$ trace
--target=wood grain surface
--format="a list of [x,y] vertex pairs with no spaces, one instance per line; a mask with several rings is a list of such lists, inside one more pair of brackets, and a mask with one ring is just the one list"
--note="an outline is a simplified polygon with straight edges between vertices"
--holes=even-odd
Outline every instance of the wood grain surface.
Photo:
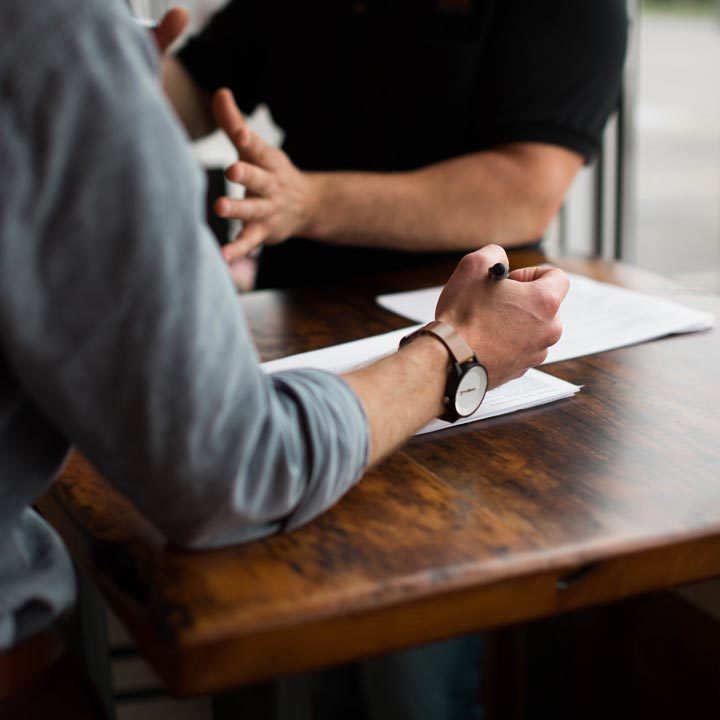
[[[307,527],[293,533],[223,550],[190,554],[167,546],[162,536],[77,454],[41,505],[170,689],[180,695],[203,693],[473,631],[549,615],[720,574],[720,334],[716,330],[644,344],[545,367],[546,371],[585,387],[573,399],[413,439],[373,471],[335,507]],[[340,287],[250,294],[240,300],[264,360],[404,327],[409,322],[382,309],[373,302],[377,293],[438,284],[448,277],[451,267],[376,277]],[[571,270],[639,289],[659,289],[665,284],[655,276],[617,264],[578,260],[558,263]],[[536,263],[538,254],[513,255],[513,267]]]

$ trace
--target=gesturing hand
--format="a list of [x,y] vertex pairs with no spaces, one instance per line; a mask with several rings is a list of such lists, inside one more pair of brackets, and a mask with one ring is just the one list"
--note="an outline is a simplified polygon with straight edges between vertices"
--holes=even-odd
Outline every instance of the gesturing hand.
[[520,269],[512,272],[507,280],[495,281],[488,278],[488,269],[497,262],[508,263],[505,251],[497,245],[490,245],[463,257],[441,294],[436,310],[436,318],[447,322],[456,328],[474,350],[488,372],[490,388],[496,387],[514,378],[522,376],[529,368],[540,365],[546,359],[548,349],[560,339],[562,328],[556,314],[569,288],[568,278],[561,270],[547,266]]
[[222,88],[213,97],[213,112],[219,127],[223,129],[238,151],[239,160],[226,170],[226,177],[232,182],[243,185],[246,189],[245,199],[222,197],[215,202],[215,210],[220,217],[244,221],[243,230],[222,250],[228,263],[247,254],[262,243],[278,243],[297,233],[301,233],[310,216],[313,203],[312,184],[306,175],[296,168],[283,151],[268,145],[248,127],[230,91]]

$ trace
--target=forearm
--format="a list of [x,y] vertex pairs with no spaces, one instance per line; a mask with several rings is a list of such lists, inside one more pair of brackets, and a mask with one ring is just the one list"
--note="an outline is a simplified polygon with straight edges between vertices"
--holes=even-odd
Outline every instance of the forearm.
[[489,243],[512,247],[541,237],[560,206],[566,190],[582,161],[572,153],[554,147],[551,152],[561,154],[562,163],[557,166],[543,161],[521,146],[474,154],[454,159],[412,172],[383,174],[361,173],[313,173],[308,175],[313,201],[304,234],[315,239],[346,245],[378,246],[417,251],[448,250],[470,250]]
[[428,337],[420,337],[398,352],[378,362],[345,375],[345,379],[357,395],[368,417],[370,441],[369,454],[370,465],[376,463],[443,410],[442,399],[447,378],[448,352],[438,340]]
[[180,121],[193,141],[203,137],[214,131],[217,127],[211,111],[210,95],[197,85],[179,61],[171,56],[165,56],[162,62],[162,84],[167,97]]

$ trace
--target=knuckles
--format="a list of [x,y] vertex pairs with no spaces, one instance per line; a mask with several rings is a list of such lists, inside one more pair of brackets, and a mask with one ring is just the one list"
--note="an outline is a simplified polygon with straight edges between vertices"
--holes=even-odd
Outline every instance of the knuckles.
[[499,245],[491,244],[485,246],[480,249],[465,255],[459,262],[458,267],[464,274],[480,277],[486,277],[489,267],[498,262],[508,263],[506,252]]
[[548,325],[545,336],[545,347],[549,347],[555,345],[560,339],[562,335],[562,325],[556,316]]
[[559,291],[545,287],[539,289],[537,285],[533,285],[534,295],[532,301],[536,311],[540,317],[547,318],[554,318],[558,312],[564,295]]
[[475,253],[471,253],[462,257],[458,264],[457,269],[463,274],[471,275],[476,273],[480,262]]
[[536,355],[532,364],[532,367],[537,367],[543,364],[547,358],[548,354],[549,354],[547,349],[543,350]]

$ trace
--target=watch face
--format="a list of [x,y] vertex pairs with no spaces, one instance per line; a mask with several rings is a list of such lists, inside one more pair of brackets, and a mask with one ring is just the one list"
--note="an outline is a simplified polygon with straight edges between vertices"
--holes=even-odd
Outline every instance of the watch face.
[[455,400],[456,411],[460,417],[466,417],[474,413],[482,402],[487,386],[487,375],[484,368],[479,365],[475,365],[468,370],[463,376],[460,381],[457,390]]

